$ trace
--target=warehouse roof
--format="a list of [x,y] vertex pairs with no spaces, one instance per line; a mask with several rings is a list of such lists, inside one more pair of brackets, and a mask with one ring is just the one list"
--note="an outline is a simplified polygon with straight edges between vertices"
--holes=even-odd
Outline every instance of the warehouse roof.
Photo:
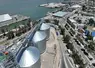
[[72,8],[80,8],[81,6],[77,4],[72,6],[70,7]]
[[53,16],[62,17],[68,13],[69,12],[64,12],[60,11],[55,13],[54,12]]
[[0,22],[7,21],[7,20],[11,20],[13,18],[8,14],[2,14],[4,15],[0,15]]

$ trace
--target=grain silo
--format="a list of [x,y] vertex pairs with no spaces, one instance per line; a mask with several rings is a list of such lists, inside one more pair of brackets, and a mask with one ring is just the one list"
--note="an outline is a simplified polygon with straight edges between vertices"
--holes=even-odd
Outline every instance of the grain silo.
[[40,68],[40,63],[41,65],[40,60],[40,52],[39,51],[36,47],[30,46],[27,48],[26,48],[21,57],[18,63],[21,68]]
[[33,41],[34,46],[38,48],[39,49],[41,54],[45,52],[46,46],[46,38],[47,36],[45,32],[41,31],[36,31],[36,33],[35,33],[32,41]]
[[47,35],[47,39],[49,39],[50,33],[50,26],[48,24],[44,23],[43,22],[40,28],[41,31],[44,31]]

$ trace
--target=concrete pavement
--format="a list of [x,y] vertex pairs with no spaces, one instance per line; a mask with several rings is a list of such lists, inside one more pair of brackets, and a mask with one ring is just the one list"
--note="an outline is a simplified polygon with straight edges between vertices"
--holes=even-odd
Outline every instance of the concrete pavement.
[[[59,44],[57,38],[55,29],[51,27],[50,30],[50,37],[48,41],[47,42],[46,47],[46,51],[42,54],[41,55],[41,68],[63,68],[61,66],[63,65],[62,60],[62,56],[60,52]],[[64,68],[65,68],[65,67],[64,66]]]
[[69,57],[66,52],[67,49],[65,45],[67,44],[64,44],[61,38],[59,40],[61,51],[63,56],[63,60],[65,64],[65,68],[75,68],[73,65],[73,63],[72,65],[69,59]]

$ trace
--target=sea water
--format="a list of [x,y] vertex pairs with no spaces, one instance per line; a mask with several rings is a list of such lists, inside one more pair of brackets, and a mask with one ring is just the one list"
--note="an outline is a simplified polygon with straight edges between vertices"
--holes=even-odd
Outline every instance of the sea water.
[[24,15],[29,16],[33,19],[35,20],[40,18],[44,16],[45,16],[48,11],[52,11],[55,9],[51,9],[38,6],[41,4],[52,2],[59,2],[63,0],[0,0],[0,16],[2,14],[6,14],[7,13],[11,15],[17,14],[21,14]]

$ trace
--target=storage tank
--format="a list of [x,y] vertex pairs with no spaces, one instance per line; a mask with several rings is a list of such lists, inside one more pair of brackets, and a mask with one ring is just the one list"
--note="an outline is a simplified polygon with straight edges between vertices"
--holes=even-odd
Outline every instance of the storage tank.
[[40,28],[40,30],[44,31],[47,35],[47,41],[49,39],[50,33],[50,26],[48,24],[44,23],[43,22]]
[[26,48],[21,57],[18,63],[21,68],[40,68],[41,63],[40,62],[40,52],[39,51],[36,47],[30,46],[27,48]]
[[46,38],[47,36],[45,32],[41,31],[36,31],[36,33],[34,35],[33,39],[32,39],[34,46],[38,48],[39,49],[41,54],[44,53],[44,52],[46,48]]

